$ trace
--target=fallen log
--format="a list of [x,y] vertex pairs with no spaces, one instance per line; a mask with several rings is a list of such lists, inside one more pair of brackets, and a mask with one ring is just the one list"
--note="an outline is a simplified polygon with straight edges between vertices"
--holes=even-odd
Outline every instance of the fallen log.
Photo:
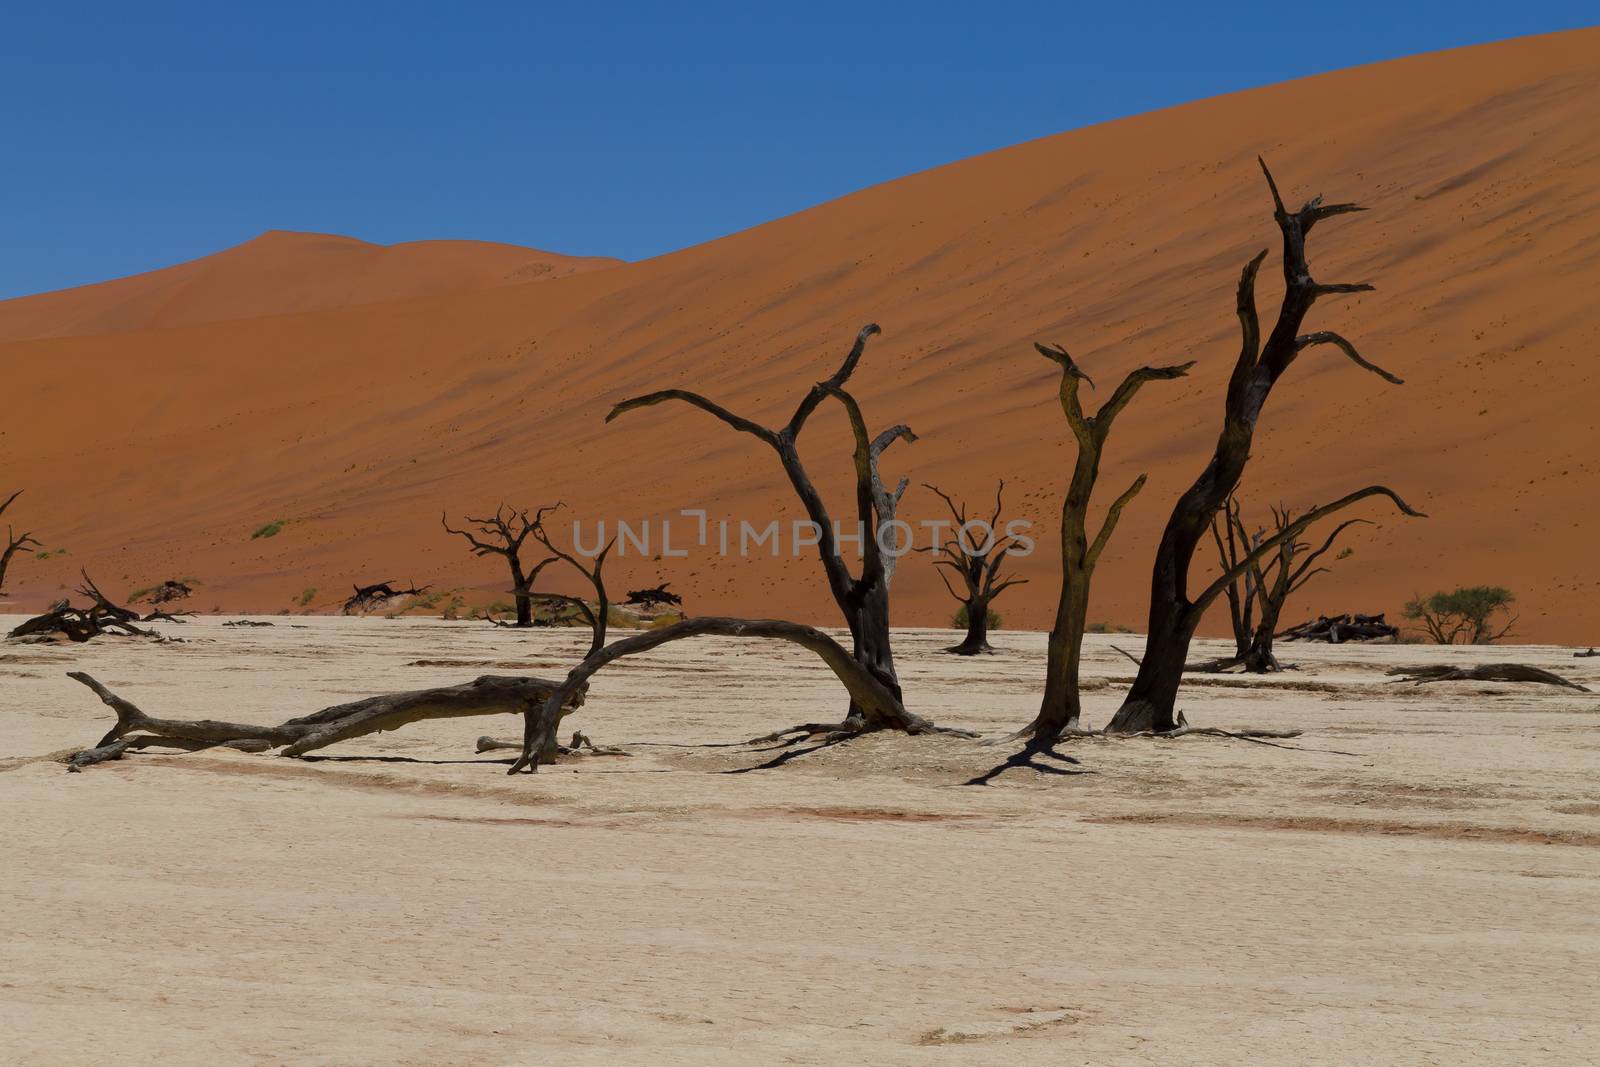
[[113,602],[100,591],[84,569],[80,571],[83,583],[76,592],[90,600],[89,607],[77,608],[67,599],[52,604],[46,612],[25,621],[9,632],[9,638],[32,641],[45,641],[63,637],[74,643],[83,643],[105,635],[137,636],[158,641],[181,641],[141,627],[136,623],[158,620],[181,621],[174,616],[159,610],[143,617],[137,612]]
[[[580,755],[586,753],[598,756],[632,756],[620,747],[595,745],[589,737],[581,732],[574,732],[571,740],[566,746],[558,746],[558,753],[563,754]],[[524,747],[522,742],[496,739],[485,734],[477,739],[475,751],[480,754],[491,751],[502,750],[514,750],[520,752]]]
[[1443,665],[1402,666],[1389,669],[1385,674],[1396,677],[1396,681],[1419,685],[1437,681],[1453,681],[1458,680],[1479,681],[1527,682],[1553,685],[1588,693],[1592,691],[1550,671],[1515,663],[1497,663],[1467,667]]
[[1397,638],[1400,632],[1399,628],[1386,622],[1384,612],[1375,615],[1343,614],[1331,617],[1323,616],[1279,632],[1275,637],[1287,641],[1303,640],[1322,641],[1335,644],[1347,642]]
[[117,758],[129,749],[162,745],[189,750],[217,745],[252,746],[253,750],[282,749],[278,755],[296,757],[333,744],[423,720],[502,714],[519,714],[544,707],[558,688],[567,694],[559,714],[564,716],[583,704],[588,685],[573,685],[535,677],[486,675],[467,683],[439,688],[383,694],[335,706],[276,725],[243,724],[224,721],[161,719],[149,715],[84,672],[68,672],[68,676],[89,688],[117,715],[116,725],[92,748],[76,755],[80,766]]
[[1574,658],[1590,658],[1600,656],[1600,652],[1597,652],[1595,648],[1591,647],[1586,651],[1582,651],[1574,653]]
[[663,605],[682,606],[682,598],[677,594],[673,593],[668,590],[669,583],[664,583],[652,588],[628,591],[626,604],[653,607]]
[[353,586],[354,593],[343,605],[343,614],[349,614],[352,610],[368,611],[393,599],[412,596],[419,596],[426,592],[429,586],[415,587],[400,589],[394,588],[389,580],[366,586]]

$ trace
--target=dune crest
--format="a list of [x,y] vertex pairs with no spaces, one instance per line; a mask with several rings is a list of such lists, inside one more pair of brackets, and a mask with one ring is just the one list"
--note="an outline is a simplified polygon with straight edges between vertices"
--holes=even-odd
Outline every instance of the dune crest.
[[621,261],[608,258],[568,256],[499,243],[461,240],[416,241],[384,246],[341,235],[272,230],[236,246],[193,261],[116,280],[0,302],[0,342],[50,337],[132,332],[235,319],[247,319],[393,301],[557,277],[610,266]]

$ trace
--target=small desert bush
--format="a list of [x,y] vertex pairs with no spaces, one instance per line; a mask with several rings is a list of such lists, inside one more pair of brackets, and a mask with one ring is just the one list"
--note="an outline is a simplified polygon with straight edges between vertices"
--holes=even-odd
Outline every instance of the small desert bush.
[[277,519],[262,525],[251,534],[251,540],[275,537],[283,528],[287,520]]
[[[1416,594],[1405,606],[1402,613],[1406,618],[1420,623],[1426,636],[1436,644],[1453,644],[1462,639],[1469,644],[1489,644],[1509,634],[1517,618],[1510,611],[1516,597],[1509,589],[1497,586],[1471,586],[1427,595]],[[1504,615],[1503,625],[1498,616]]]

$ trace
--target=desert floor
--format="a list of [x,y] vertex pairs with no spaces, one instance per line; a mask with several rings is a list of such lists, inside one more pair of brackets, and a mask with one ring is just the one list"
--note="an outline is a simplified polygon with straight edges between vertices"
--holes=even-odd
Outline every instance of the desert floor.
[[[82,647],[0,646],[0,1041],[7,1063],[334,1063],[691,1062],[1320,1063],[1593,1062],[1600,924],[1600,697],[1544,686],[1459,683],[1402,687],[1382,675],[1397,662],[1513,660],[1541,664],[1600,688],[1600,663],[1558,648],[1284,647],[1302,669],[1271,679],[1199,678],[1182,699],[1195,724],[1305,728],[1286,748],[1219,738],[1071,742],[1075,776],[1012,770],[985,788],[962,785],[1009,751],[958,738],[871,737],[745,774],[777,752],[673,745],[734,741],[841,708],[833,678],[801,651],[727,640],[680,644],[603,672],[571,724],[634,755],[577,759],[518,779],[472,748],[478,734],[515,735],[516,719],[431,722],[336,747],[314,762],[238,754],[138,755],[71,775],[42,755],[98,739],[111,715],[63,671],[85,669],[153,714],[275,721],[356,695],[522,669],[558,677],[586,640],[575,631],[519,633],[466,623],[287,618],[247,631],[205,617],[179,628],[184,645],[105,641]],[[936,654],[950,632],[905,631],[898,654],[910,703],[943,722],[998,736],[1031,716],[1043,664],[1040,634],[1000,633],[1001,655],[967,660]],[[1110,715],[1139,637],[1091,637],[1091,719]]]

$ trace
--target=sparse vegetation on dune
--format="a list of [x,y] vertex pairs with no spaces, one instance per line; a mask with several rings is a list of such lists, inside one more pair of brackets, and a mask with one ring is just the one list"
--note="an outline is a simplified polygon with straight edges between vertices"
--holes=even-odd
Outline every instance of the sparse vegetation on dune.
[[252,540],[265,539],[277,536],[283,530],[287,520],[277,519],[266,523],[257,528],[250,536]]

